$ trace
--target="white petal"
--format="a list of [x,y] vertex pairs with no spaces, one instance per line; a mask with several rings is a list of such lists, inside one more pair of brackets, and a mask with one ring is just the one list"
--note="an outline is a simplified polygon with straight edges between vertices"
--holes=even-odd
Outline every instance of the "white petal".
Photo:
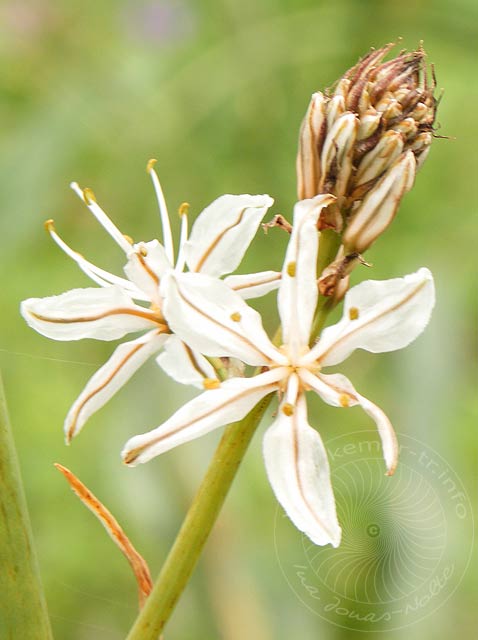
[[277,382],[286,372],[282,369],[278,369],[250,378],[234,378],[222,383],[219,388],[206,391],[185,405],[163,424],[157,428],[147,433],[133,437],[126,444],[121,455],[125,463],[133,466],[139,463],[143,463],[160,454],[174,447],[194,439],[228,423],[242,419],[263,398],[277,388]]
[[163,280],[161,292],[164,297],[163,312],[173,332],[193,348],[208,356],[229,356],[236,357],[251,365],[267,365],[274,362],[285,365],[286,359],[271,343],[262,326],[260,315],[243,301],[241,297],[220,280],[206,275],[194,273],[178,274],[171,271]]
[[173,268],[167,256],[164,247],[156,240],[148,242],[142,242],[134,245],[133,249],[128,256],[128,261],[124,268],[126,274],[130,281],[134,283],[137,287],[148,295],[148,299],[158,304],[159,302],[159,285],[161,277],[169,270]]
[[64,426],[66,441],[68,442],[77,435],[91,415],[104,406],[112,397],[132,376],[146,361],[150,357],[160,349],[168,336],[153,330],[135,340],[121,344],[116,349],[110,358],[91,378],[84,389],[71,408],[66,418]]
[[316,226],[318,218],[323,207],[333,202],[334,197],[329,195],[321,195],[314,198],[298,202],[294,209],[294,222],[292,232],[287,249],[282,274],[278,297],[278,303],[282,326],[283,342],[290,347],[292,357],[299,355],[301,350],[308,345],[312,320],[315,310],[318,296],[316,266],[319,236]]
[[300,370],[300,378],[307,384],[328,404],[338,407],[346,407],[360,405],[369,416],[375,421],[382,444],[384,458],[388,475],[393,475],[398,459],[398,445],[395,432],[389,419],[381,409],[357,392],[350,381],[345,376],[338,374],[327,375],[321,374],[315,376],[308,371]]
[[324,330],[317,344],[303,360],[303,364],[311,364],[315,359],[324,367],[342,362],[356,349],[360,348],[374,353],[393,351],[407,346],[424,330],[430,318],[435,299],[433,276],[427,268],[421,268],[417,272],[404,277],[382,281],[371,280],[363,282],[349,290],[345,297],[343,317],[338,323]]
[[143,307],[134,304],[131,300],[119,287],[112,286],[100,289],[96,288],[75,289],[59,295],[43,298],[30,298],[21,303],[21,313],[28,324],[41,334],[53,339],[65,341],[92,338],[103,340],[113,340],[123,337],[126,333],[158,327],[154,314]]
[[217,379],[217,375],[214,368],[205,357],[198,352],[192,349],[183,342],[176,335],[170,335],[165,344],[162,352],[156,360],[159,366],[172,378],[179,383],[196,386],[204,390],[204,382]]
[[266,211],[273,203],[273,199],[266,195],[223,195],[210,204],[198,217],[192,228],[190,237],[184,246],[184,250],[188,267],[192,271],[204,273],[213,276],[219,276],[234,271],[240,263],[246,250],[253,238]]
[[278,288],[281,280],[281,273],[273,271],[266,271],[249,274],[227,276],[224,281],[229,287],[235,291],[244,299],[258,298]]
[[330,477],[330,471],[326,451],[318,432],[308,424],[305,398],[301,395],[294,407],[291,416],[284,412],[287,397],[282,404],[275,422],[267,431],[264,437],[263,450],[266,468],[270,483],[278,500],[296,527],[303,532],[317,545],[324,545],[330,543],[335,547],[340,544],[341,530],[337,520],[335,504]]

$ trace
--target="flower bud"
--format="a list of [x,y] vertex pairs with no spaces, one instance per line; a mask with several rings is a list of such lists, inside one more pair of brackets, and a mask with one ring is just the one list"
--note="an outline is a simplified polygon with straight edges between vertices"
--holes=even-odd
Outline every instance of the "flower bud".
[[399,161],[395,162],[373,187],[368,192],[366,196],[353,213],[343,236],[342,241],[347,254],[353,252],[363,253],[391,223],[398,209],[402,197],[413,185],[416,168],[415,156],[412,150],[408,150]]
[[[436,84],[433,72],[430,81],[425,64],[425,53],[422,47],[409,53],[402,52],[392,60],[382,61],[394,45],[390,44],[366,55],[339,80],[334,92],[314,93],[301,128],[297,165],[299,199],[309,198],[322,193],[332,193],[338,199],[331,207],[334,213],[324,210],[319,221],[319,229],[332,226],[339,233],[345,228],[348,241],[354,238],[355,251],[361,250],[377,237],[376,230],[387,226],[395,214],[401,198],[412,182],[416,171],[426,158],[432,140],[437,102],[433,94]],[[360,240],[357,235],[359,227],[367,230],[365,240]],[[379,219],[375,225],[370,217],[370,211],[376,211]],[[391,201],[384,202],[386,192]]]
[[323,131],[326,127],[325,114],[325,99],[322,93],[318,92],[313,95],[301,127],[300,134],[300,141],[301,151],[297,157],[298,190],[302,195],[299,199],[308,199],[318,194],[318,185],[320,178],[320,154],[322,149],[323,139]]

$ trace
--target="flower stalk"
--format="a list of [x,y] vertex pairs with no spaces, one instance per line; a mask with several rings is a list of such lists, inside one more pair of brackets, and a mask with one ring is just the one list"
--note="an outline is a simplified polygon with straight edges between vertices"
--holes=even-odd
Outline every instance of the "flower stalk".
[[0,591],[0,638],[20,638],[24,640],[52,640],[52,635],[45,598],[34,548],[32,533],[13,438],[11,432],[2,385],[0,380],[0,507],[1,511],[0,526]]
[[254,409],[241,421],[231,424],[225,431],[219,444],[205,476],[194,499],[151,593],[126,640],[157,640],[169,618],[194,569],[215,522],[254,433],[273,396],[269,394],[258,403]]

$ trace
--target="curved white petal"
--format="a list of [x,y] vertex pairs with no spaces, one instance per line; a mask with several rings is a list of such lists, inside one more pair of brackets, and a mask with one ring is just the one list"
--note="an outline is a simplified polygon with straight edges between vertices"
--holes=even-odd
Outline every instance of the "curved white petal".
[[348,378],[340,374],[332,374],[328,375],[320,374],[316,376],[306,370],[300,370],[300,378],[307,384],[328,404],[339,407],[346,407],[360,405],[367,414],[375,421],[382,444],[383,453],[388,475],[393,475],[397,464],[399,449],[395,432],[390,421],[384,412],[377,406],[357,392]]
[[276,389],[278,380],[284,376],[284,370],[277,369],[251,378],[234,378],[222,383],[219,388],[206,391],[185,405],[163,424],[157,428],[147,433],[135,436],[128,441],[123,449],[122,456],[125,463],[133,466],[137,464],[146,462],[152,458],[174,447],[194,439],[224,425],[242,419],[263,398]]
[[301,394],[289,416],[290,409],[284,412],[284,408],[290,406],[286,397],[280,408],[277,418],[264,436],[263,449],[266,469],[270,483],[278,500],[296,527],[303,532],[317,545],[332,544],[335,548],[340,544],[341,530],[337,520],[335,504],[330,477],[330,471],[326,451],[318,432],[308,424],[305,399]]
[[281,280],[281,273],[273,271],[265,271],[249,274],[227,276],[224,281],[229,287],[235,291],[244,299],[258,298],[278,288]]
[[217,380],[217,375],[214,368],[205,357],[198,352],[192,349],[182,341],[176,335],[169,335],[162,352],[156,359],[157,364],[172,378],[176,381],[183,384],[192,385],[204,389],[204,381]]
[[172,331],[193,348],[208,356],[232,356],[252,365],[267,365],[273,362],[284,364],[288,361],[271,343],[262,326],[260,315],[243,301],[241,297],[220,280],[206,275],[193,273],[179,274],[171,272],[164,277],[161,289],[163,297],[163,312]]
[[91,338],[102,340],[113,340],[123,337],[126,333],[158,327],[154,314],[145,308],[135,304],[119,287],[113,286],[100,289],[94,288],[74,289],[59,295],[43,298],[30,298],[21,303],[21,312],[28,325],[46,337],[64,341]]
[[220,197],[203,210],[193,225],[189,239],[184,245],[186,263],[191,271],[204,273],[213,276],[219,276],[234,271],[240,263],[261,222],[268,208],[273,204],[273,200],[267,195],[231,195],[227,194]]
[[128,256],[128,261],[124,268],[124,271],[131,282],[148,295],[149,300],[159,304],[159,286],[161,277],[169,270],[174,268],[167,256],[165,249],[157,240],[146,242],[142,242],[134,245],[133,249]]
[[318,218],[323,207],[333,202],[334,197],[329,195],[321,195],[314,198],[298,202],[294,209],[294,222],[292,232],[287,249],[282,272],[282,277],[278,297],[278,303],[282,326],[283,343],[289,345],[292,358],[297,357],[309,341],[311,325],[317,302],[318,293],[316,267],[319,236],[316,226]]
[[305,365],[317,361],[324,367],[342,362],[356,349],[360,348],[375,353],[396,350],[407,346],[423,331],[429,321],[435,300],[433,277],[428,269],[422,267],[417,272],[404,277],[382,281],[366,281],[352,288],[345,297],[343,318],[336,324],[325,329],[316,345],[302,360]]
[[65,436],[67,443],[78,434],[89,417],[105,405],[112,397],[133,375],[146,361],[150,357],[160,349],[168,336],[154,330],[135,340],[121,344],[116,349],[110,358],[91,378],[71,408],[66,418],[64,426]]

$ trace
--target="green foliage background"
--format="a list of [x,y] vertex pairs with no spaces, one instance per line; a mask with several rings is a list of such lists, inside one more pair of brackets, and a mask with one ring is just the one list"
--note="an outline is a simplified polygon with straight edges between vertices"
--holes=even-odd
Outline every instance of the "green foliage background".
[[[128,436],[156,426],[194,393],[171,383],[152,361],[89,425],[69,449],[63,445],[62,422],[68,408],[88,378],[113,350],[109,343],[51,343],[27,328],[17,313],[20,300],[89,285],[85,277],[43,234],[42,221],[53,216],[63,238],[97,264],[119,272],[123,257],[67,186],[72,179],[94,189],[99,201],[126,234],[145,240],[158,236],[159,224],[152,189],[144,170],[147,159],[155,157],[170,209],[188,200],[193,216],[221,193],[270,193],[276,200],[275,211],[289,216],[295,199],[295,156],[298,128],[312,91],[328,86],[370,48],[403,36],[403,46],[413,49],[422,38],[445,93],[439,112],[440,133],[454,138],[436,140],[428,160],[391,229],[366,255],[374,265],[371,277],[393,277],[428,265],[436,276],[438,304],[427,334],[405,352],[380,357],[357,353],[347,369],[360,391],[385,408],[400,433],[416,436],[438,451],[459,474],[472,501],[476,502],[477,419],[476,366],[476,177],[478,5],[471,0],[352,1],[275,0],[125,1],[8,0],[0,6],[0,120],[2,129],[0,167],[2,302],[1,365],[56,638],[117,640],[124,637],[136,613],[136,592],[129,568],[95,520],[79,505],[52,464],[56,460],[71,468],[112,510],[157,573],[220,435],[215,433],[133,470],[123,468],[118,455]],[[292,592],[280,571],[273,545],[276,504],[263,470],[258,432],[198,570],[166,633],[166,639],[282,640],[293,636],[305,640],[364,637],[351,629],[334,627],[310,611]],[[388,638],[471,638],[476,627],[477,572],[470,568],[453,595],[434,615],[409,628],[381,635]],[[317,404],[312,419],[324,438],[372,427],[360,411],[338,412]],[[243,269],[280,268],[286,237],[277,230],[257,238]],[[277,322],[273,298],[260,303],[271,329]],[[452,547],[469,549],[471,541],[450,533]]]

